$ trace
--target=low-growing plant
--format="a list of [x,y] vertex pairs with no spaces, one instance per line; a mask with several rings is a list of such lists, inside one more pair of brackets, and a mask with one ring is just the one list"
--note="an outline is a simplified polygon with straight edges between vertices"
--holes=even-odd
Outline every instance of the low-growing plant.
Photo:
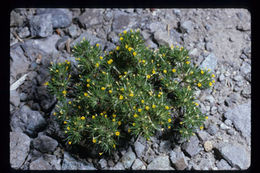
[[182,47],[175,46],[162,46],[158,49],[154,51],[146,47],[139,31],[130,30],[119,34],[120,38],[120,42],[114,50],[109,52],[102,52],[100,45],[90,45],[89,41],[84,39],[74,47],[73,52],[76,62],[75,68],[72,68],[72,62],[68,61],[61,63],[51,63],[50,72],[51,80],[46,83],[50,92],[55,95],[58,101],[56,106],[56,110],[53,114],[62,125],[66,136],[66,142],[70,145],[78,143],[85,140],[88,145],[92,145],[98,149],[101,155],[104,152],[110,152],[117,147],[119,140],[123,139],[127,136],[136,136],[141,135],[149,140],[150,137],[154,135],[156,131],[171,131],[171,133],[180,133],[182,137],[189,138],[197,128],[203,129],[203,123],[207,116],[201,113],[195,98],[194,92],[199,89],[205,89],[211,86],[215,81],[211,78],[215,76],[208,71],[192,65],[188,55],[188,50]]

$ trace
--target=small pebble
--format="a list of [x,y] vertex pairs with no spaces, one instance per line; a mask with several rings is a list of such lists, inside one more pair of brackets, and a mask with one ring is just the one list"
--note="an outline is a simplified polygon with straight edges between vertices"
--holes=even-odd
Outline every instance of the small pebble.
[[212,150],[213,146],[211,142],[212,141],[206,141],[204,144],[204,148],[206,152],[208,152]]

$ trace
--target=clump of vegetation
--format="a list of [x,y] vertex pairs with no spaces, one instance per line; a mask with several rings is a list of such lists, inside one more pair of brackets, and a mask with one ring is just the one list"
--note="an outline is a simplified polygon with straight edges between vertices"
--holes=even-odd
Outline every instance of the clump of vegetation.
[[56,110],[53,114],[61,124],[67,137],[66,142],[70,145],[76,144],[83,140],[87,140],[87,145],[92,145],[98,148],[101,154],[104,152],[110,152],[117,147],[119,140],[123,139],[127,136],[136,136],[141,135],[149,140],[150,137],[154,135],[156,131],[165,131],[169,130],[173,133],[180,133],[182,137],[187,138],[191,136],[197,128],[203,128],[203,123],[207,116],[202,114],[194,96],[194,92],[199,89],[205,89],[211,86],[215,81],[211,78],[215,76],[207,70],[203,70],[195,66],[191,65],[187,50],[182,47],[174,46],[168,47],[162,46],[157,50],[153,51],[146,47],[139,31],[129,30],[120,34],[120,42],[114,51],[106,52],[102,52],[99,44],[91,46],[88,40],[84,39],[74,47],[73,53],[77,63],[75,70],[77,73],[73,73],[71,61],[67,61],[62,63],[51,63],[50,72],[51,80],[46,83],[51,94],[55,95],[58,101],[56,106]]

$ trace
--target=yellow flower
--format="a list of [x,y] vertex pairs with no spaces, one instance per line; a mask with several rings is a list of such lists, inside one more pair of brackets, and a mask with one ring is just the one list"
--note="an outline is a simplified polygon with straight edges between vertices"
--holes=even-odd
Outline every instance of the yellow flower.
[[139,116],[136,114],[134,114],[134,118],[137,118]]
[[111,59],[106,62],[109,64],[110,64],[114,61]]
[[133,106],[134,111],[136,108],[136,106]]
[[156,108],[156,104],[155,106],[153,103],[152,108]]
[[174,47],[175,46],[171,44],[170,48],[173,49]]
[[152,77],[149,75],[146,76],[148,80],[149,79]]
[[209,82],[209,86],[212,86],[212,82]]
[[146,61],[144,60],[142,60],[142,62],[144,65]]
[[215,80],[212,80],[212,83],[215,83]]
[[124,91],[124,90],[123,86],[120,90],[120,91]]
[[115,118],[111,120],[113,121],[114,122],[115,122]]
[[126,50],[128,47],[128,45],[125,45]]
[[96,47],[99,47],[99,44],[97,42]]
[[95,138],[93,138],[92,141],[94,143],[96,143],[97,142]]
[[56,72],[59,72],[59,70],[56,70]]
[[116,116],[116,114],[113,114],[112,117],[115,118]]
[[190,61],[186,61],[186,64],[190,64]]
[[72,142],[70,141],[68,143],[70,146]]
[[121,48],[118,46],[117,45],[116,50],[119,50]]
[[85,85],[88,87],[90,87],[90,84]]
[[197,87],[201,87],[202,86],[201,83],[196,84],[199,86]]
[[101,87],[101,90],[105,90],[106,88],[105,87]]
[[121,125],[121,121],[118,121],[118,125]]
[[78,106],[78,109],[81,109],[81,106]]
[[143,110],[140,108],[139,107],[138,112],[141,112]]
[[176,72],[176,69],[172,69],[172,72]]
[[84,96],[88,96],[88,94],[86,93],[84,93]]
[[168,122],[170,123],[172,121],[169,117]]
[[129,47],[128,50],[129,51],[130,51],[134,48]]
[[167,71],[168,70],[163,70],[163,74],[164,72],[166,75]]
[[112,90],[109,90],[110,95],[112,92]]
[[103,117],[107,118],[107,114]]
[[215,75],[214,74],[211,75],[214,79]]
[[70,130],[70,127],[67,127],[67,130]]
[[67,124],[67,121],[64,121],[64,124]]
[[129,129],[128,127],[128,133],[132,132],[131,131],[130,127]]
[[141,103],[144,103],[144,100],[141,100]]
[[113,144],[113,148],[116,148],[116,146],[117,145]]
[[53,114],[55,117],[56,113],[56,112],[54,112]]
[[69,100],[68,104],[72,104],[71,100],[70,102]]
[[50,84],[47,82],[45,82],[44,85],[46,85],[46,86]]
[[204,127],[202,126],[200,126],[200,130],[203,130]]
[[184,124],[182,123],[184,122],[180,122],[180,125]]
[[119,98],[120,100],[124,100],[122,99],[124,98],[121,94]]
[[165,109],[168,110],[169,108],[169,106],[165,106]]
[[102,56],[98,57],[101,59],[99,60],[103,60],[103,57]]
[[122,32],[125,34],[128,32],[125,30]]
[[190,74],[191,75],[195,72],[191,71]]
[[155,74],[156,73],[154,69],[152,70],[152,74]]
[[88,82],[90,82],[90,79],[85,80]]
[[132,93],[130,93],[129,96],[133,97],[135,95]]
[[208,116],[206,116],[205,119],[208,119]]
[[85,117],[83,116],[82,115],[81,120],[85,120]]
[[103,153],[104,152],[100,152],[99,155],[101,156]]
[[67,91],[65,90],[64,89],[62,93],[65,95],[66,95]]
[[171,129],[171,126],[168,126],[168,129]]
[[201,74],[204,74],[204,72],[205,71],[201,70]]
[[92,119],[95,119],[95,116],[93,114]]
[[123,39],[123,37],[120,37],[121,42]]
[[145,106],[145,109],[148,110],[151,108],[149,106]]
[[135,124],[137,123],[132,123],[133,126],[137,125]]
[[138,54],[135,52],[133,52],[133,55],[136,56]]
[[96,63],[96,67],[99,67],[99,63]]
[[117,135],[115,136],[119,136],[120,134],[121,133],[117,131],[115,134]]
[[125,76],[127,73],[128,72],[124,72]]

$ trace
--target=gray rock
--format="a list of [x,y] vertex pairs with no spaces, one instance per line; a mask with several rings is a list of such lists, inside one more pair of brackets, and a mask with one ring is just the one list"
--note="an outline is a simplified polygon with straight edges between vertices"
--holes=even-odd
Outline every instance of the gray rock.
[[217,57],[212,53],[210,53],[207,57],[206,56],[204,60],[199,67],[203,69],[212,69],[210,70],[214,71],[217,65]]
[[213,135],[213,136],[217,133],[219,129],[217,125],[214,123],[210,123],[206,131],[211,135]]
[[198,145],[199,145],[199,141],[197,137],[196,136],[192,136],[190,139],[190,141],[186,142],[182,145],[182,149],[191,157],[192,157],[199,153],[200,149]]
[[174,170],[170,165],[169,157],[167,156],[159,156],[154,159],[153,160],[147,167],[147,170]]
[[110,32],[108,35],[108,39],[115,44],[118,44],[119,40],[119,36],[114,32]]
[[53,31],[53,27],[51,19],[53,19],[52,18],[51,14],[40,14],[42,15],[37,15],[30,19],[30,28],[31,34],[34,38],[36,36],[43,37],[47,37],[51,35]]
[[80,161],[76,161],[73,157],[68,154],[70,153],[64,152],[64,157],[61,169],[64,170],[96,170],[96,168],[92,165],[94,164],[86,164]]
[[164,30],[157,30],[154,34],[154,38],[157,42],[159,45],[163,45],[170,46],[172,43],[173,45],[173,40],[169,37],[168,33],[163,31]]
[[145,146],[138,141],[137,140],[134,144],[134,149],[137,156],[139,159],[141,157],[145,149]]
[[34,147],[42,152],[53,152],[56,148],[58,146],[58,142],[56,140],[45,135],[40,135],[42,136],[38,136],[35,140],[34,138],[33,143]]
[[42,129],[46,124],[46,122],[42,115],[37,111],[32,111],[28,106],[24,105],[21,109],[15,112],[11,118],[11,128],[13,131],[20,132],[24,132],[28,134],[30,136],[34,136],[38,130]]
[[250,154],[245,148],[245,147],[240,144],[236,143],[221,143],[220,145],[216,147],[217,150],[222,156],[226,161],[234,167],[236,167],[240,169],[247,169],[250,165]]
[[146,168],[144,164],[140,159],[136,159],[133,164],[132,166],[132,170],[145,170]]
[[68,31],[70,36],[73,38],[77,36],[78,35],[77,26],[75,25],[70,25],[72,26],[68,27]]
[[107,164],[108,164],[109,167],[113,167],[115,165],[113,161],[114,160],[108,160]]
[[43,157],[41,157],[36,160],[31,162],[30,165],[29,169],[32,170],[51,170],[52,168],[52,167],[48,162],[43,159]]
[[188,165],[187,160],[184,154],[179,147],[177,148],[173,150],[175,151],[171,151],[170,155],[170,159],[172,163],[178,171],[179,170],[184,170]]
[[84,37],[86,41],[87,40],[88,40],[92,46],[93,46],[98,43],[99,43],[102,49],[103,49],[105,44],[104,41],[98,38],[90,32],[89,31],[85,31],[87,32],[82,33],[77,39],[72,42],[71,43],[71,48],[75,46],[76,44],[80,43],[83,39]]
[[11,47],[10,52],[11,61],[10,62],[10,75],[14,77],[15,81],[11,82],[10,84],[11,84],[17,80],[17,76],[20,75],[24,75],[27,71],[29,67],[30,62],[27,59],[24,55],[24,53],[20,46],[16,46],[18,47]]
[[70,25],[72,21],[72,16],[71,12],[67,9],[57,8],[40,8],[38,9],[37,10],[37,14],[46,14],[51,15],[51,20],[53,28],[61,28],[70,26]]
[[103,9],[86,9],[86,10],[83,14],[78,17],[80,18],[78,18],[81,25],[82,26],[85,28],[88,28],[95,25],[100,24],[102,23],[103,17],[102,18]]
[[15,90],[11,90],[10,93],[10,101],[14,106],[18,107],[20,103],[20,98],[19,93]]
[[12,10],[10,14],[10,26],[17,26],[15,27],[21,26],[25,23],[24,22],[26,19],[18,13],[13,10]]
[[232,121],[228,119],[227,118],[224,122],[227,126],[232,127]]
[[231,166],[223,159],[221,159],[216,165],[219,171],[220,170],[230,170],[231,168]]
[[51,166],[53,171],[54,170],[61,170],[61,159],[58,159],[55,155],[45,154],[44,153],[43,158],[46,162],[47,161]]
[[29,152],[30,148],[30,144],[31,140],[26,134],[19,132],[10,132],[10,161],[11,167],[15,169],[19,169],[23,164],[24,163],[27,156]]
[[150,31],[153,33],[159,30],[163,30],[164,29],[161,22],[152,22],[149,26]]
[[206,152],[208,152],[212,150],[213,148],[212,142],[210,141],[206,141],[204,144],[204,148]]
[[181,23],[180,26],[181,31],[184,33],[187,32],[185,33],[190,33],[193,29],[194,26],[192,25],[194,25],[193,22],[189,21],[185,21]]
[[213,49],[213,43],[209,42],[208,41],[205,45],[206,50],[211,52]]
[[200,140],[202,140],[204,142],[209,139],[210,135],[205,131],[198,131],[197,133]]
[[62,50],[65,49],[66,42],[68,41],[69,37],[67,36],[65,36],[63,37],[57,41],[56,45],[55,45],[58,50]]
[[241,72],[245,75],[251,72],[251,65],[248,63],[244,61],[241,67],[240,68],[240,72]]
[[233,123],[236,129],[240,131],[245,138],[249,141],[251,137],[251,101],[248,102],[240,105],[239,105],[233,108],[229,108],[225,114],[224,113],[225,118],[231,120]]
[[23,102],[27,100],[27,94],[26,93],[22,93],[18,96],[20,97],[20,101],[24,101]]
[[113,167],[109,169],[112,170],[125,170],[125,169],[122,163],[120,162],[119,162]]
[[244,96],[246,98],[250,98],[251,96],[251,86],[246,86],[242,91],[241,93],[243,97]]
[[18,36],[21,38],[25,38],[29,36],[30,36],[30,32],[28,27],[23,27],[20,31],[19,29]]
[[101,169],[103,169],[107,167],[107,161],[104,159],[100,159],[100,161],[98,163]]
[[171,142],[169,141],[161,141],[159,147],[159,151],[162,153],[169,153],[171,149]]
[[224,74],[221,74],[218,79],[220,80],[218,81],[223,81],[225,78]]
[[123,155],[122,160],[121,158],[122,163],[126,169],[129,169],[132,165],[134,161],[136,158],[135,154],[133,153],[135,152],[129,151],[127,152]]
[[145,30],[141,32],[141,34],[144,40],[145,40],[149,39],[151,35],[149,31],[147,30]]
[[221,122],[220,127],[222,130],[227,130],[231,128],[229,127],[223,123],[222,124]]
[[149,39],[145,41],[145,45],[151,49],[157,49],[158,48],[157,44],[156,44],[150,39]]
[[116,32],[117,33],[119,33],[129,28],[134,28],[134,27],[138,22],[138,18],[132,15],[133,14],[129,14],[119,11],[118,12],[114,12],[114,17],[112,25],[112,30]]

